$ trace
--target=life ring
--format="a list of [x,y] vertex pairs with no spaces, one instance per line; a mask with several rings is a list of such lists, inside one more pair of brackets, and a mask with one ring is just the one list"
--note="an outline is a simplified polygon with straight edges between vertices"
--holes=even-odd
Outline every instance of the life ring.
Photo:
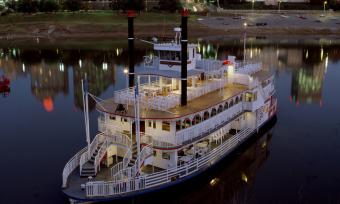
[[152,62],[152,58],[149,56],[145,56],[144,59],[144,61],[146,64],[150,64]]

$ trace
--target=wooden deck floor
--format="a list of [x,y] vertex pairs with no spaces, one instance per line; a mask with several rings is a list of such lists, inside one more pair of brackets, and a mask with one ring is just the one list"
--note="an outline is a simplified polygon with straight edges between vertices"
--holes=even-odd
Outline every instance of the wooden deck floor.
[[[199,112],[217,104],[227,100],[241,93],[247,89],[247,87],[242,85],[227,85],[222,91],[218,90],[209,93],[202,96],[198,97],[193,100],[189,101],[186,106],[177,106],[166,111],[154,110],[140,109],[140,119],[173,119],[192,114]],[[134,118],[134,107],[130,105],[125,113],[119,112],[115,112],[118,104],[114,102],[113,98],[102,101],[97,104],[97,109],[100,111],[109,113],[115,115],[119,115],[125,117],[130,117]]]

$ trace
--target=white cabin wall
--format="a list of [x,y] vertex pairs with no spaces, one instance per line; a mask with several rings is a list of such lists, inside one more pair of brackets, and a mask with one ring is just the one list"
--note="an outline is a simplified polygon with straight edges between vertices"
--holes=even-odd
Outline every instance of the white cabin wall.
[[[156,156],[153,157],[153,165],[160,168],[167,169],[173,167],[175,167],[177,164],[177,152],[175,151],[171,151],[155,150],[156,152]],[[163,152],[166,153],[168,153],[170,156],[170,160],[164,159],[162,157]]]
[[128,150],[122,147],[120,147],[116,145],[110,145],[107,150],[107,164],[110,165],[113,163],[113,158],[111,157],[116,155],[120,157],[124,157],[127,151]]
[[247,127],[250,128],[256,128],[256,113],[254,112],[246,112],[245,114]]
[[129,118],[126,118],[127,122],[124,121],[124,117],[116,116],[115,115],[115,120],[113,120],[108,117],[107,116],[106,127],[112,132],[117,131],[124,132],[122,131],[127,131],[131,133],[130,131],[131,127],[130,120]]
[[[174,143],[175,142],[175,138],[176,126],[175,121],[169,121],[170,123],[170,131],[168,131],[162,130],[162,120],[146,120],[145,125],[145,134],[153,136],[156,139],[161,141]],[[156,123],[156,128],[153,128],[153,121],[157,122]],[[151,127],[149,127],[149,121],[151,121]]]

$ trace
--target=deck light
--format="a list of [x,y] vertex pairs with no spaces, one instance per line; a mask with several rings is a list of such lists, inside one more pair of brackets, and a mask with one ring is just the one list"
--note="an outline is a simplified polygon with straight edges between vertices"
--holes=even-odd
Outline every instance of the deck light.
[[208,183],[212,186],[215,186],[217,183],[218,185],[218,183],[220,179],[219,178],[215,178],[213,179]]
[[128,69],[126,68],[123,70],[124,74],[128,74]]
[[248,179],[245,173],[242,173],[241,178],[246,184],[248,181]]

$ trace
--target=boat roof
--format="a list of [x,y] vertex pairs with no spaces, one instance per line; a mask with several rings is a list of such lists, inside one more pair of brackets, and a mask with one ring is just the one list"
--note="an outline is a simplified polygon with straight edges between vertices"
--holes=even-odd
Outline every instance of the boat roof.
[[[154,44],[154,50],[169,51],[181,51],[181,44],[176,44],[175,42],[171,42],[169,43],[158,43]],[[197,44],[189,43],[187,46],[189,50],[189,48],[193,48],[197,47]]]
[[256,78],[261,82],[262,82],[272,77],[274,77],[274,75],[272,71],[261,70],[256,72],[250,75],[255,78]]
[[[181,78],[181,73],[180,71],[172,70],[161,70],[157,68],[139,67],[135,72],[136,75],[152,75],[165,77],[170,78]],[[188,77],[200,75],[201,74],[205,72],[202,70],[195,69],[191,69],[187,71],[187,75]]]
[[[166,119],[170,120],[179,118],[199,112],[203,111],[211,107],[228,100],[237,95],[243,92],[248,89],[245,85],[228,84],[222,91],[218,90],[209,93],[189,101],[186,106],[177,106],[166,111],[157,110],[151,109],[148,110],[143,108],[140,109],[140,119],[157,119],[162,120]],[[116,109],[119,104],[114,102],[114,98],[111,98],[98,103],[97,103],[96,107],[99,111],[107,113],[114,115],[133,118],[135,117],[134,108],[132,105],[128,105],[126,112],[116,112]]]

